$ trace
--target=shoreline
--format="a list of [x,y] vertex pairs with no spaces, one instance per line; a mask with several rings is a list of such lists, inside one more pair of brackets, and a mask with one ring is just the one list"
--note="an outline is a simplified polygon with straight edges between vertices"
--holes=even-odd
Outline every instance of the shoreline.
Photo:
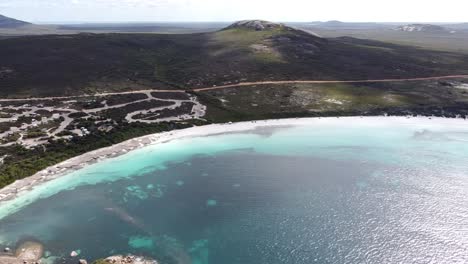
[[462,118],[420,117],[386,116],[373,116],[367,117],[353,116],[351,117],[324,117],[302,118],[276,119],[272,119],[256,121],[247,121],[235,123],[212,124],[148,135],[132,139],[104,148],[88,152],[47,168],[29,177],[16,181],[0,190],[0,207],[3,202],[12,200],[31,190],[40,185],[58,178],[72,172],[107,159],[115,158],[126,154],[129,152],[149,146],[166,143],[170,141],[191,137],[197,137],[215,135],[227,133],[249,131],[263,127],[304,125],[322,122],[329,122],[332,120],[344,120],[355,123],[374,121],[372,124],[386,124],[391,121],[404,122],[411,124],[416,120],[420,122],[425,120],[427,124],[436,125],[448,125],[448,123],[467,121]]

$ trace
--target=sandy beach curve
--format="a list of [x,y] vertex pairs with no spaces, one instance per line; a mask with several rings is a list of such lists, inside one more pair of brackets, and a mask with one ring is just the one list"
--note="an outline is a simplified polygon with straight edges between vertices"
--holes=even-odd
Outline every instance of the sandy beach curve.
[[377,125],[387,125],[391,122],[406,123],[410,124],[415,123],[431,126],[462,126],[466,127],[468,121],[460,118],[414,117],[391,117],[378,116],[374,117],[337,117],[315,118],[299,118],[255,121],[251,121],[235,123],[215,124],[184,129],[149,135],[133,139],[108,147],[86,153],[45,169],[32,176],[19,180],[8,186],[0,190],[0,207],[4,202],[12,200],[18,197],[40,185],[92,164],[108,159],[118,157],[140,148],[144,147],[168,142],[174,140],[190,137],[197,137],[228,133],[249,131],[263,127],[288,126],[312,124],[317,124],[340,121],[340,122],[363,123]]

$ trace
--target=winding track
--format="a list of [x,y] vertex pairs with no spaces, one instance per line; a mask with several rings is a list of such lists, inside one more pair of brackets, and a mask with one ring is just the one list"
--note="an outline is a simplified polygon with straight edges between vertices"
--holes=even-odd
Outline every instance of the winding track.
[[75,98],[94,97],[92,96],[98,97],[116,95],[131,94],[155,92],[180,92],[191,91],[198,92],[231,88],[260,85],[294,84],[324,84],[357,83],[382,83],[416,81],[423,81],[438,80],[460,78],[468,78],[468,75],[448,75],[444,76],[425,77],[409,78],[379,79],[353,80],[303,80],[269,81],[247,82],[242,82],[234,84],[225,85],[202,88],[195,88],[183,90],[164,90],[152,89],[140,90],[121,92],[101,93],[85,95],[50,97],[38,97],[10,99],[0,99],[0,102],[11,101],[21,101],[28,100],[32,101],[41,100],[70,99]]

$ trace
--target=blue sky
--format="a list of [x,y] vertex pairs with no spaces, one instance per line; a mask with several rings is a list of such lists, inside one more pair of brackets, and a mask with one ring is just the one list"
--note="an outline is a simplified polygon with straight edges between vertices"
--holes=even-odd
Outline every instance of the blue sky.
[[312,0],[163,0],[0,0],[0,14],[32,22],[114,22],[137,21],[232,21],[244,19],[262,19],[274,21],[314,21],[339,20],[343,21],[414,22],[462,22],[468,20],[468,0],[462,0],[324,0],[318,1]]

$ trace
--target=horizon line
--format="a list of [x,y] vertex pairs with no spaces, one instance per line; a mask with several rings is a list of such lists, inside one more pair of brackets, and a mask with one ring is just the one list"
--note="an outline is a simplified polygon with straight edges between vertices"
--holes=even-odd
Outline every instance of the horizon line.
[[[130,20],[126,21],[122,20],[96,21],[91,20],[67,21],[24,21],[36,24],[42,25],[53,24],[51,25],[58,24],[104,24],[108,23],[111,24],[140,23],[232,23],[245,20],[263,20],[265,19],[240,19],[238,20],[218,20],[220,21],[212,20],[201,21],[193,20],[183,20],[179,21],[171,20],[166,21],[148,20]],[[417,24],[415,23],[423,24],[461,24],[468,23],[468,21],[453,21],[455,22],[447,21],[347,21],[337,20],[315,21],[285,21],[265,20],[266,21],[281,23],[323,23],[330,22],[353,23],[364,23],[387,24]]]

